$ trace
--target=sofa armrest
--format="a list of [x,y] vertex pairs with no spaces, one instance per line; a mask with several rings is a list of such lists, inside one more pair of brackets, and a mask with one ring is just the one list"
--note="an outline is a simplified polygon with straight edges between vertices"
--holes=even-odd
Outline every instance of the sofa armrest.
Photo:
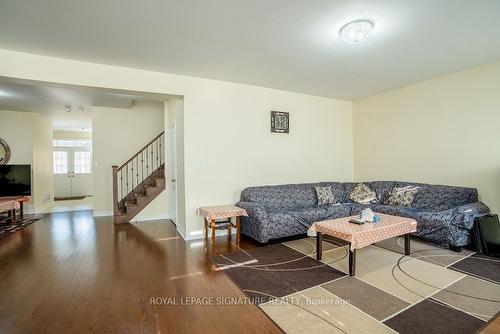
[[489,208],[483,203],[479,201],[476,202],[460,206],[452,209],[452,219],[451,224],[457,227],[468,230],[472,229],[474,222],[475,218],[482,216],[490,212]]
[[261,243],[267,243],[269,240],[269,226],[268,213],[264,206],[258,203],[241,201],[236,204],[237,206],[242,208],[247,211],[248,217],[241,217],[242,221],[241,229],[243,234],[247,235]]
[[263,220],[267,219],[267,211],[263,205],[258,203],[252,202],[246,202],[242,201],[237,203],[236,206],[240,207],[246,210],[249,217],[254,217],[258,219],[259,220]]

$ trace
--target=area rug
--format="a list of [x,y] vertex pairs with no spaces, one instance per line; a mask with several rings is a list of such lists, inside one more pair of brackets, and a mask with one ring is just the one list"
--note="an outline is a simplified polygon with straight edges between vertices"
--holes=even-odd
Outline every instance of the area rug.
[[22,221],[18,221],[15,223],[0,222],[0,240],[11,235],[11,234],[21,230],[39,220],[41,218],[31,218],[27,219],[23,219]]
[[73,200],[80,200],[85,198],[87,196],[73,196],[69,197],[54,197],[54,201],[58,201]]
[[493,258],[480,257],[469,251],[457,253],[416,240],[411,241],[411,254],[405,257],[403,240],[395,237],[357,251],[356,277],[348,277],[348,254],[346,246],[323,243],[323,261],[315,261],[315,238],[305,238],[212,257],[219,271],[223,271],[247,296],[249,301],[257,305],[279,326],[288,333],[475,333],[500,311],[500,286],[497,275],[500,270],[500,260]]

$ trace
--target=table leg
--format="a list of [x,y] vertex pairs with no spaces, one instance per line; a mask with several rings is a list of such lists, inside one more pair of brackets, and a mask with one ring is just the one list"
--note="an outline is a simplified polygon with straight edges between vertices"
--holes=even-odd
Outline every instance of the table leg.
[[236,218],[236,227],[237,239],[237,243],[241,242],[240,241],[240,218],[238,215]]
[[24,211],[23,206],[24,208],[24,203],[22,200],[20,203],[20,219],[23,219],[24,217]]
[[316,245],[317,255],[317,259],[319,262],[322,258],[322,234],[321,232],[317,232],[316,235]]
[[215,219],[212,219],[211,221],[212,237],[211,239],[213,244],[217,243],[216,242],[216,238],[215,233],[216,235],[216,231],[215,227],[216,227],[215,223]]
[[406,234],[405,237],[405,242],[404,240],[405,248],[405,255],[410,255],[410,234]]
[[232,236],[231,234],[232,228],[232,218],[229,218],[228,233],[228,239],[230,240]]
[[208,241],[208,224],[206,219],[204,217],[203,221],[204,219],[204,235],[205,241]]
[[355,276],[356,257],[356,249],[351,250],[351,246],[349,243],[349,275],[351,276]]
[[12,211],[12,222],[16,222],[16,211],[14,208]]

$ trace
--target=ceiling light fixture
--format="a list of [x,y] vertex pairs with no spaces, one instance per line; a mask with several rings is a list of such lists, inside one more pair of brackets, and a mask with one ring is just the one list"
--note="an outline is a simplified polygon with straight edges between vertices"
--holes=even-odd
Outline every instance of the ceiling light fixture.
[[373,29],[373,22],[368,20],[356,20],[346,24],[340,29],[339,34],[340,38],[347,43],[352,44],[358,44],[364,42],[368,37],[370,33]]

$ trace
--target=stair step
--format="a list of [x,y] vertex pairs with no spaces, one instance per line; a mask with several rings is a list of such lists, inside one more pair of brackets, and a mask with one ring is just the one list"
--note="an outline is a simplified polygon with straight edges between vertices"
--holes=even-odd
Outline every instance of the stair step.
[[151,174],[138,186],[127,195],[120,203],[120,211],[124,211],[115,216],[115,223],[125,223],[129,222],[150,203],[161,193],[166,189],[166,177],[163,165]]

